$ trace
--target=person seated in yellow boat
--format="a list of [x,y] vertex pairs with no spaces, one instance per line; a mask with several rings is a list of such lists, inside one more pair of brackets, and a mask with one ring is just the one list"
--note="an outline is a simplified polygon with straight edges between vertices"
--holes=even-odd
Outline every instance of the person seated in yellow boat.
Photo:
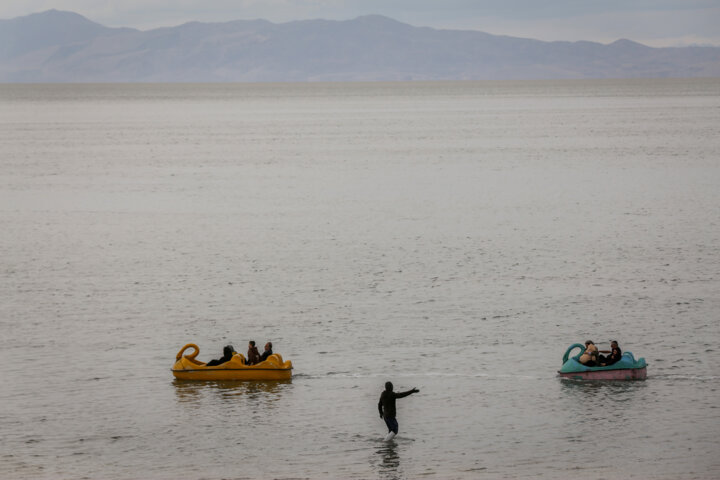
[[264,347],[264,351],[260,358],[260,362],[262,362],[266,360],[269,356],[273,354],[272,349],[272,344],[271,342],[267,342]]
[[215,366],[220,365],[232,359],[234,352],[234,348],[230,345],[226,345],[223,350],[223,357],[220,359],[208,361],[205,366]]
[[598,350],[593,341],[589,340],[584,343],[586,348],[582,355],[580,356],[579,361],[583,365],[591,367],[593,366],[597,366],[597,360]]
[[250,341],[248,347],[247,360],[246,365],[253,365],[259,363],[261,357],[254,341]]

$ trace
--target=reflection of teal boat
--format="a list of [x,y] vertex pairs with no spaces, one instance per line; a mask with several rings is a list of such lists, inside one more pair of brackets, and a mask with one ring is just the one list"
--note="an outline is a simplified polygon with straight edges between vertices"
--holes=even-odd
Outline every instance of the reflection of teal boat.
[[[631,352],[624,352],[621,359],[615,364],[608,366],[589,367],[580,363],[579,359],[585,349],[584,345],[577,343],[570,346],[566,351],[563,357],[563,364],[558,373],[561,377],[576,379],[605,380],[632,380],[637,379],[639,380],[647,378],[647,365],[644,358],[640,358],[636,360]],[[581,349],[579,353],[573,357],[570,357],[570,353],[577,348]]]

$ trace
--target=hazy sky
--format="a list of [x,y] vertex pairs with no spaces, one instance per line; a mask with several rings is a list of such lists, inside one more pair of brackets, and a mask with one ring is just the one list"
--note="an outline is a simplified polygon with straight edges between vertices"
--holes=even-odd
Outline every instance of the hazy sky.
[[188,21],[217,22],[241,19],[266,19],[276,23],[317,18],[344,20],[367,14],[381,14],[412,25],[440,28],[477,30],[489,33],[547,40],[587,40],[609,43],[620,38],[627,38],[652,46],[675,46],[693,44],[710,44],[720,46],[720,0],[0,0],[0,18],[6,19],[51,9],[75,11],[103,25],[115,27],[123,26],[144,29],[178,25]]

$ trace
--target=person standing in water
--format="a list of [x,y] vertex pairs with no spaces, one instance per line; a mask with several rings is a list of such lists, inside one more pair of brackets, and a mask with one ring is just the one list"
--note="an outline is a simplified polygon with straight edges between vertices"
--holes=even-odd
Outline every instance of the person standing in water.
[[389,441],[398,433],[399,426],[396,417],[396,399],[405,397],[420,391],[416,387],[406,392],[396,393],[393,390],[393,384],[388,381],[385,385],[385,389],[381,394],[378,406],[380,417],[383,418],[388,428],[388,433],[384,440]]

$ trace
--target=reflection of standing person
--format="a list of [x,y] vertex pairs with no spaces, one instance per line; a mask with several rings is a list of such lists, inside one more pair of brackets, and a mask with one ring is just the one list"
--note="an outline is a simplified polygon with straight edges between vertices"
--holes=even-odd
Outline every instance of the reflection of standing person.
[[385,389],[381,394],[378,406],[380,417],[384,419],[388,429],[388,433],[384,440],[389,441],[398,433],[399,426],[396,417],[396,407],[395,400],[398,398],[402,398],[418,392],[420,391],[416,388],[405,392],[397,393],[393,392],[393,384],[388,381],[385,385]]

